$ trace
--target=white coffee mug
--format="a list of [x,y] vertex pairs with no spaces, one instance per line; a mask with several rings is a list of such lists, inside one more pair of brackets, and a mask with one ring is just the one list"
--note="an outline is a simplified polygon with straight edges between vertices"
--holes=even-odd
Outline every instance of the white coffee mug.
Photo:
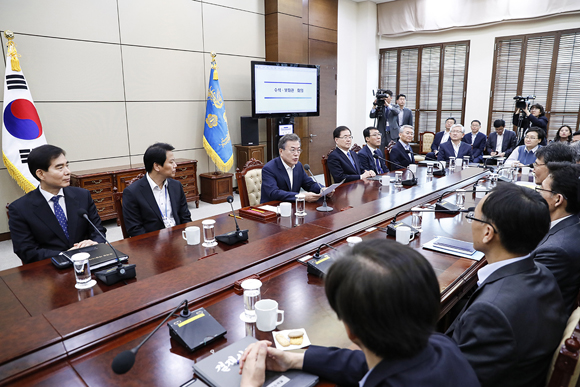
[[412,229],[408,226],[398,226],[396,229],[396,241],[404,245],[410,244],[408,243],[413,240],[415,235],[411,230]]
[[198,245],[200,242],[200,228],[197,226],[189,226],[183,231],[182,232],[182,236],[184,240],[186,240],[188,245]]
[[522,176],[528,176],[530,172],[530,168],[529,166],[525,166],[523,167],[522,168]]
[[[269,299],[264,299],[259,301],[255,303],[256,321],[256,326],[258,330],[263,331],[271,331],[275,329],[277,325],[283,324],[284,318],[284,310],[278,310],[278,304],[275,300]],[[279,314],[281,316],[280,320],[277,319]]]
[[408,167],[408,169],[412,171],[415,175],[417,172],[417,164],[409,164]]
[[287,202],[283,202],[279,204],[278,210],[279,214],[283,217],[289,217],[291,216],[292,208],[292,203]]
[[388,186],[390,183],[390,176],[388,175],[382,175],[384,176],[380,176],[381,185],[384,186]]
[[458,168],[462,168],[463,163],[463,159],[459,158],[457,158],[455,162],[456,163],[456,167]]

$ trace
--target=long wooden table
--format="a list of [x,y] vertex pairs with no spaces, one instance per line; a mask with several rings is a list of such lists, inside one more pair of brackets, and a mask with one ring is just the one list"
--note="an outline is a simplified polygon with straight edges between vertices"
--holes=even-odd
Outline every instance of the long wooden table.
[[[341,186],[328,202],[335,210],[325,214],[314,209],[321,203],[307,203],[307,216],[299,222],[295,216],[266,223],[245,219],[239,220],[240,228],[249,229],[249,243],[233,246],[220,245],[210,249],[186,245],[180,234],[187,225],[202,225],[199,221],[116,242],[115,247],[130,256],[130,262],[137,264],[138,277],[127,285],[106,286],[100,282],[90,290],[76,291],[73,270],[56,270],[47,260],[0,272],[0,329],[0,384],[13,385],[57,384],[66,379],[66,385],[108,386],[113,385],[180,385],[192,378],[192,362],[208,356],[211,349],[218,349],[249,334],[262,338],[271,338],[271,333],[258,332],[253,324],[244,324],[238,317],[243,310],[242,297],[233,291],[234,282],[258,274],[263,283],[262,297],[276,299],[286,315],[281,329],[305,327],[314,344],[346,346],[350,344],[340,323],[326,302],[322,279],[306,274],[306,267],[296,260],[312,253],[323,243],[340,246],[348,236],[360,236],[364,239],[385,238],[383,231],[364,231],[373,226],[386,226],[397,212],[435,200],[444,192],[475,183],[484,173],[481,169],[471,168],[436,178],[425,177],[425,168],[418,168],[419,185],[410,188],[394,189],[393,185],[383,187],[378,181],[357,181]],[[183,299],[190,300],[190,310],[203,306],[228,330],[227,337],[191,354],[170,338],[165,326],[142,348],[132,371],[122,376],[113,374],[110,367],[113,358],[122,351],[134,347]],[[476,272],[486,261],[479,262],[421,249],[421,253],[431,262],[438,276],[442,295],[442,316],[474,284]],[[424,231],[411,244],[415,249],[438,234],[471,241],[470,228],[462,215],[454,216],[424,213]],[[224,214],[216,217],[216,235],[234,229],[233,219]],[[468,195],[466,206],[474,202]]]

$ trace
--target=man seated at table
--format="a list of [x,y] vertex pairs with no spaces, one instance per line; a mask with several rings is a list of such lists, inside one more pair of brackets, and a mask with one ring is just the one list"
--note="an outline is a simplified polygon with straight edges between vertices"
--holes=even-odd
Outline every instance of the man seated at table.
[[311,345],[304,354],[278,350],[268,341],[258,342],[247,348],[240,362],[243,387],[263,386],[265,368],[275,371],[284,371],[288,369],[301,369],[342,386],[460,386],[464,387],[479,386],[476,375],[453,341],[439,333],[435,333],[435,327],[439,318],[440,300],[440,290],[436,275],[431,265],[418,251],[393,241],[374,239],[357,244],[351,249],[347,249],[331,267],[325,279],[325,291],[330,305],[344,325],[348,338],[362,350],[353,350]]
[[553,355],[560,342],[567,319],[562,297],[555,278],[545,266],[535,263],[530,254],[549,230],[550,220],[548,205],[541,195],[531,189],[513,184],[501,184],[488,193],[477,205],[473,216],[468,216],[471,221],[473,248],[484,253],[488,264],[478,271],[478,286],[461,312],[446,333],[455,340],[473,367],[483,387],[545,386],[547,372]]
[[89,218],[104,235],[107,231],[102,225],[94,203],[88,190],[70,186],[70,168],[63,149],[55,146],[46,144],[33,149],[30,153],[27,161],[30,172],[40,183],[37,189],[33,190],[10,204],[9,209],[9,227],[14,251],[24,264],[58,256],[61,251],[93,245],[106,242],[91,225],[78,214],[78,210],[85,210]]
[[548,268],[556,278],[564,300],[567,316],[575,309],[580,288],[580,232],[580,222],[578,216],[580,212],[580,203],[578,199],[578,182],[580,175],[580,166],[572,163],[548,163],[549,173],[542,183],[541,188],[537,188],[548,203],[551,221],[550,230],[535,250],[531,253],[531,257]]
[[463,130],[463,126],[459,124],[452,125],[450,132],[450,141],[441,144],[437,158],[438,161],[444,161],[448,162],[450,157],[454,157],[457,159],[463,159],[464,156],[469,156],[471,160],[472,151],[471,146],[462,141],[463,136],[464,134]]
[[576,157],[576,153],[572,147],[565,143],[556,142],[544,147],[540,147],[536,152],[536,159],[533,165],[535,177],[535,182],[537,185],[541,185],[543,181],[549,174],[547,164],[553,162],[560,162],[575,163]]
[[361,173],[362,169],[357,155],[354,151],[350,150],[352,143],[352,135],[350,129],[345,126],[339,126],[334,130],[333,134],[336,147],[328,156],[327,165],[333,178],[335,183],[343,181],[347,182],[371,177],[376,175],[374,171],[370,170],[365,170]]
[[471,123],[471,132],[464,135],[462,141],[466,143],[471,146],[472,150],[472,157],[471,161],[474,163],[479,163],[483,162],[483,154],[487,139],[486,135],[480,132],[481,124],[480,120],[473,120]]
[[[509,130],[505,130],[505,121],[500,119],[494,121],[493,125],[495,129],[495,132],[490,133],[486,143],[486,152],[488,155],[500,157],[509,157],[516,146],[517,141],[515,132]],[[492,162],[488,162],[488,164],[496,164],[495,160]]]
[[272,201],[295,201],[295,195],[299,193],[302,187],[305,191],[305,200],[309,202],[313,202],[319,199],[321,187],[309,176],[305,172],[302,165],[298,160],[302,150],[299,136],[293,133],[282,136],[278,144],[279,152],[280,156],[270,161],[262,168],[261,203]]
[[444,130],[439,132],[435,134],[433,141],[431,145],[431,152],[427,153],[425,157],[427,161],[428,160],[435,160],[439,152],[440,145],[445,142],[450,141],[450,129],[456,122],[455,118],[449,117],[445,122],[445,126]]
[[517,146],[510,156],[505,162],[505,166],[512,167],[531,166],[536,160],[536,151],[542,146],[541,143],[545,136],[545,132],[540,128],[532,127],[526,131],[524,138],[524,145]]
[[131,237],[192,221],[182,184],[174,179],[177,164],[173,153],[174,147],[165,143],[155,143],[148,148],[143,157],[145,168],[147,172],[145,177],[135,182],[123,190],[123,211],[127,232]]
[[[385,155],[380,152],[381,138],[381,134],[378,129],[372,127],[368,127],[363,130],[363,134],[366,144],[357,154],[362,170],[371,170],[378,175],[389,172],[389,170],[383,160]],[[381,157],[378,159],[374,157],[375,154]]]
[[414,131],[413,126],[405,125],[401,127],[399,134],[399,139],[395,145],[392,148],[389,154],[389,160],[393,162],[394,169],[400,169],[399,165],[406,167],[410,164],[415,164],[414,154],[410,145],[413,139],[414,135]]

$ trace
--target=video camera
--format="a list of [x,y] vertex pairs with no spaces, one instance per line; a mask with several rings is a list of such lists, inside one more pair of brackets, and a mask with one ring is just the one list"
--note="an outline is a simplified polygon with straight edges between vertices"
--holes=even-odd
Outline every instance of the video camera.
[[383,115],[384,108],[386,103],[386,98],[391,94],[387,93],[387,91],[388,90],[378,89],[375,94],[374,90],[373,93],[376,99],[376,109],[377,114],[376,117],[380,119]]
[[517,96],[516,96],[512,99],[516,100],[516,106],[515,104],[516,109],[518,109],[523,110],[527,108],[529,103],[528,102],[529,100],[533,100],[537,97],[529,95],[527,97]]

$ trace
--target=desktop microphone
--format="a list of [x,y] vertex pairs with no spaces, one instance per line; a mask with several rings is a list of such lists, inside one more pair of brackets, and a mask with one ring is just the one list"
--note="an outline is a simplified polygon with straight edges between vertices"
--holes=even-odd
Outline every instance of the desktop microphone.
[[325,254],[322,256],[320,256],[320,251],[323,246],[326,246],[334,250],[338,250],[330,245],[323,242],[318,248],[312,259],[307,262],[307,273],[315,275],[320,277],[324,277],[327,273],[330,267],[335,261],[329,254]]
[[[334,211],[332,207],[327,206],[326,199],[326,195],[323,195],[323,205],[316,208],[317,211],[323,212],[327,212]],[[316,179],[312,172],[311,172],[309,164],[306,164],[303,166],[305,170],[309,172],[315,182],[319,185],[320,189],[320,192],[322,192],[324,188]]]
[[406,169],[412,173],[412,179],[408,180],[404,180],[402,181],[402,185],[407,186],[412,186],[417,185],[417,179],[415,175],[412,170],[399,164],[386,159],[374,153],[373,156],[375,159],[379,159],[383,161],[388,162],[400,168]]
[[78,215],[88,221],[97,232],[105,241],[113,251],[116,257],[117,262],[117,266],[112,268],[106,269],[95,273],[96,277],[107,285],[112,285],[120,281],[135,278],[136,276],[135,264],[122,264],[116,250],[107,239],[89,218],[86,209],[80,208],[77,212]]
[[[396,228],[402,225],[406,225],[405,223],[401,221],[396,220],[397,216],[407,212],[438,212],[449,213],[448,211],[436,209],[421,209],[415,210],[411,209],[398,212],[393,219],[387,226],[386,229],[387,235],[396,236]],[[462,213],[473,212],[475,209],[475,207],[471,207],[462,210],[458,209],[457,213],[461,212]],[[411,228],[411,233],[418,234],[419,230],[411,226],[408,225],[407,226]]]
[[[136,347],[130,350],[123,351],[115,357],[112,363],[112,367],[113,371],[117,374],[124,374],[130,370],[135,363],[136,355],[141,346],[177,311],[183,304],[186,309],[188,306],[187,300],[184,300],[172,311],[168,314],[164,321],[160,324]],[[181,315],[189,315],[189,309],[186,314],[184,309]]]
[[442,163],[436,159],[426,158],[424,159],[430,161],[436,161],[440,168],[440,170],[434,171],[433,172],[433,176],[445,176],[446,174],[445,169]]
[[236,243],[243,242],[248,240],[248,230],[240,230],[239,226],[237,223],[236,217],[233,206],[233,199],[232,195],[227,197],[227,202],[230,203],[234,220],[236,225],[236,230],[225,234],[219,235],[215,237],[218,241],[222,242],[228,245],[232,245]]

